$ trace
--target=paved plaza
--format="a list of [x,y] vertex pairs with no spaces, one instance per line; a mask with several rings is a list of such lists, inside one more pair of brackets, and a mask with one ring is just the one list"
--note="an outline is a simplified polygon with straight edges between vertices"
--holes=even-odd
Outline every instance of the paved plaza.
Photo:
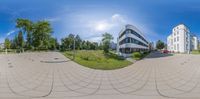
[[156,53],[158,52],[153,53],[146,58],[131,65],[127,67],[121,69],[113,70],[96,70],[81,66],[66,58],[60,53],[56,52],[43,52],[39,53],[28,53],[18,54],[0,55],[0,99],[68,99],[159,99],[172,98],[189,99],[193,98],[195,99],[200,98],[200,56],[196,55],[177,54],[172,56],[171,55]]

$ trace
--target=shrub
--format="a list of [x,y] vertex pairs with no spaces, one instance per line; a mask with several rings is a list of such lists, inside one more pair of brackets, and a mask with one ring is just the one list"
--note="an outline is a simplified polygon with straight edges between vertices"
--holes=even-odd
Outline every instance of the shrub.
[[137,60],[141,59],[142,58],[142,54],[139,52],[134,52],[133,54],[133,58]]
[[150,52],[145,52],[142,54],[148,54]]

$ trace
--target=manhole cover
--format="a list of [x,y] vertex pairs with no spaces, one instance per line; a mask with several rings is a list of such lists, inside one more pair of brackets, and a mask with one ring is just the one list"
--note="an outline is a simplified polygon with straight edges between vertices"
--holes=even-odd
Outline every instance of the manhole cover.
[[181,65],[184,65],[184,63],[181,63]]
[[54,58],[54,60],[58,60],[60,58]]
[[12,64],[11,66],[10,64],[9,68],[13,68]]

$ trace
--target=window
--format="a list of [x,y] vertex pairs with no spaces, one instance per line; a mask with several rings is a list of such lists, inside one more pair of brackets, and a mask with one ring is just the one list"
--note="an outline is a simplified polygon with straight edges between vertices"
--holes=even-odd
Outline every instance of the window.
[[179,33],[179,31],[177,31],[177,36]]
[[126,37],[125,42],[128,43],[128,38],[127,39]]
[[174,36],[176,36],[176,32],[174,32]]
[[148,43],[147,40],[146,40],[139,34],[135,31],[130,29],[128,29],[122,33],[119,37],[120,39],[123,35],[131,33],[132,34],[143,40],[144,42]]
[[179,41],[179,37],[177,37],[177,41]]
[[130,37],[128,37],[119,42],[120,45],[127,43],[132,43],[143,46],[148,47],[148,45],[147,45],[142,42]]
[[129,34],[131,32],[128,30],[127,29],[126,34]]
[[176,50],[176,45],[174,45],[174,50]]
[[176,42],[176,38],[174,38],[174,42]]
[[173,39],[171,39],[171,45],[173,45]]

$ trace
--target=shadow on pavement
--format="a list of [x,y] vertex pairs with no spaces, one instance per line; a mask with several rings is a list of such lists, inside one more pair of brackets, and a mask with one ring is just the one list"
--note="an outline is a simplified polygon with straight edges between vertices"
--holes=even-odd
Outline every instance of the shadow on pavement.
[[62,63],[71,61],[72,60],[68,60],[66,61],[41,61],[39,62],[46,63]]
[[163,53],[157,51],[155,52],[149,53],[151,54],[144,58],[157,58],[166,57],[173,56],[173,54],[169,54]]

